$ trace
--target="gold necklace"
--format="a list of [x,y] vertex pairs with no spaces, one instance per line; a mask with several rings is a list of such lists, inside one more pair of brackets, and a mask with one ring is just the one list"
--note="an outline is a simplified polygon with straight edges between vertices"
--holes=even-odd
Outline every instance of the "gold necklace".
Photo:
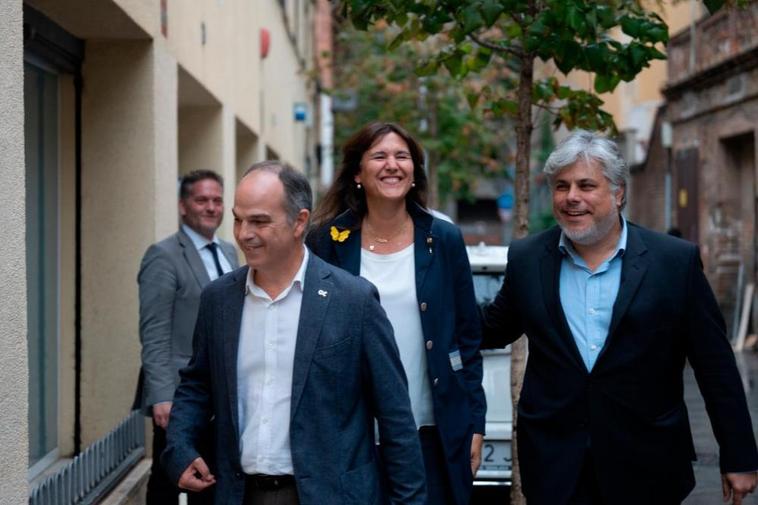
[[[408,226],[408,222],[410,221],[409,215],[405,220],[403,224],[400,228],[398,232],[392,235],[388,238],[380,237],[376,234],[371,225],[366,220],[366,225],[365,227],[368,234],[367,238],[371,239],[372,236],[374,238],[371,241],[381,245],[387,245],[396,238],[402,236],[405,232]],[[372,243],[369,246],[369,251],[374,251],[377,245]]]

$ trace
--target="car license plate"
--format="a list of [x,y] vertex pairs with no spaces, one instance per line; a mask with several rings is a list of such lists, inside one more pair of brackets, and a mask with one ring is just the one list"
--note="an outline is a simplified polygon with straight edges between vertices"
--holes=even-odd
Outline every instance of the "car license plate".
[[485,440],[482,451],[482,459],[481,470],[490,471],[512,471],[512,466],[511,445],[509,441],[489,441]]

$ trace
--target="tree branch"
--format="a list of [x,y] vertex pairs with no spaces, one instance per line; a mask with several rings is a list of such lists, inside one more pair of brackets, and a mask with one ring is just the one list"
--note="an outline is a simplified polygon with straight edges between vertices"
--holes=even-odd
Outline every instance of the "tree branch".
[[483,40],[478,36],[472,33],[471,32],[468,36],[475,42],[479,45],[493,50],[497,52],[504,52],[516,57],[520,57],[524,54],[520,50],[510,47],[503,46],[495,44],[491,42]]

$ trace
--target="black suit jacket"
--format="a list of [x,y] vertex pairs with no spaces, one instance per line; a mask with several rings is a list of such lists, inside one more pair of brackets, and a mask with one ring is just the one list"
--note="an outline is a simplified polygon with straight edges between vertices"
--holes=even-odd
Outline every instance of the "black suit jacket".
[[[433,345],[427,347],[426,355],[432,390],[434,413],[444,452],[445,469],[452,494],[451,502],[457,504],[469,504],[473,479],[470,468],[470,447],[473,433],[485,433],[486,400],[482,384],[482,359],[479,349],[481,334],[479,315],[475,299],[470,267],[461,233],[453,224],[437,219],[416,204],[410,203],[408,209],[414,224],[415,283],[424,339]],[[342,268],[355,275],[360,275],[361,243],[360,219],[351,211],[345,211],[333,220],[310,233],[307,242],[312,251],[328,262]],[[331,239],[330,229],[333,225],[340,230],[348,229],[352,232],[343,243]],[[456,371],[451,367],[450,352],[460,352],[462,367]]]
[[604,500],[615,505],[680,502],[695,485],[691,464],[695,456],[683,392],[683,367],[687,359],[693,368],[720,448],[721,471],[738,472],[758,469],[758,455],[743,390],[720,310],[704,275],[696,245],[628,223],[627,247],[623,258],[620,288],[614,306],[607,340],[591,372],[584,366],[562,309],[559,292],[559,275],[562,256],[558,248],[560,231],[558,227],[511,244],[505,282],[493,303],[485,309],[484,336],[487,346],[504,346],[526,333],[529,343],[528,361],[518,411],[518,445],[524,491],[530,505],[566,503],[573,492],[586,451],[590,446]]

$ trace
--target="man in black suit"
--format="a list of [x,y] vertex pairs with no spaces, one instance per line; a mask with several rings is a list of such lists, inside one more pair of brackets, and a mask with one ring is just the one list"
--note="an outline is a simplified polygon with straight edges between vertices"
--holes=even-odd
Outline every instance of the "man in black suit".
[[529,355],[518,411],[518,447],[524,492],[529,505],[678,505],[694,487],[692,464],[695,456],[683,392],[683,369],[686,359],[693,368],[719,445],[724,497],[739,505],[746,494],[753,491],[757,483],[758,455],[744,393],[717,303],[704,275],[696,245],[628,223],[622,216],[629,172],[614,142],[590,132],[577,131],[564,140],[549,157],[544,168],[551,185],[554,213],[559,226],[511,244],[504,285],[484,315],[485,345],[503,347],[525,333],[529,340]]

